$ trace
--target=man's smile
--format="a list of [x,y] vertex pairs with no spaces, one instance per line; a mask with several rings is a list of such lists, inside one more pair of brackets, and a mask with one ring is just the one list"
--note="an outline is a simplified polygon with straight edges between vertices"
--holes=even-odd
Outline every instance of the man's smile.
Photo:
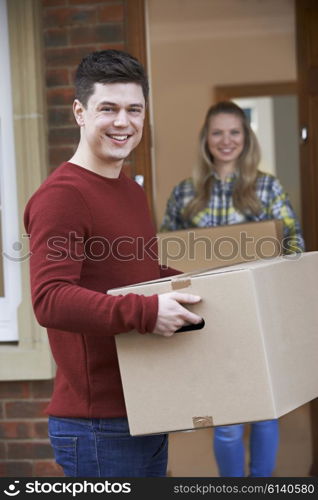
[[127,133],[127,135],[109,134],[106,134],[107,136],[111,138],[119,141],[123,141],[128,139],[128,137],[130,137]]

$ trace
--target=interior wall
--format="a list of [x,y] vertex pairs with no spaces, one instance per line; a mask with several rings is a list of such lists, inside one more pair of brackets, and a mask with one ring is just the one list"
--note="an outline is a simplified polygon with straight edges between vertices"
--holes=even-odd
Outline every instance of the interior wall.
[[174,185],[191,174],[192,168],[196,160],[198,136],[207,109],[213,102],[213,88],[217,85],[290,81],[296,80],[295,30],[294,23],[294,0],[269,0],[262,2],[251,0],[159,0],[146,0],[148,26],[149,68],[152,86],[151,90],[154,172],[154,196],[156,217],[158,228],[162,219],[167,199]]

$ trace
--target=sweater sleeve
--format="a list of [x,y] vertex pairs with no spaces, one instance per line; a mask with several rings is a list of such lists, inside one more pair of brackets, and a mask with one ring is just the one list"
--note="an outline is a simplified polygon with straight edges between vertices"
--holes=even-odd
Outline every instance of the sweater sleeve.
[[122,296],[113,296],[87,289],[79,285],[83,260],[85,238],[90,237],[91,215],[80,193],[71,186],[51,186],[40,190],[34,195],[26,206],[24,220],[26,230],[30,238],[30,268],[32,303],[37,320],[43,327],[89,335],[113,335],[135,329],[141,333],[152,332],[157,318],[158,306],[158,297],[154,295],[149,297],[133,294]]

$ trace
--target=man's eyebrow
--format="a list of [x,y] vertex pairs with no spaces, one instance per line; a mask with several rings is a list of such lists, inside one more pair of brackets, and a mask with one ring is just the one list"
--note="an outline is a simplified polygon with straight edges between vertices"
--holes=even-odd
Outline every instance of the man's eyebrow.
[[[104,105],[116,107],[120,106],[116,103],[108,101],[103,101],[99,103],[98,106],[106,106]],[[141,103],[131,103],[126,107],[137,107],[142,109],[145,106]]]
[[117,106],[117,104],[109,101],[102,101],[97,104],[99,106],[104,106],[106,105],[111,106]]

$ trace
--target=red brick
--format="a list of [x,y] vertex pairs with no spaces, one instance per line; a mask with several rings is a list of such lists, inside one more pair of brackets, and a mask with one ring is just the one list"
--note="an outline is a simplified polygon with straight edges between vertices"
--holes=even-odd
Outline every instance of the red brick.
[[23,461],[7,461],[3,462],[0,462],[0,477],[29,477],[33,476],[33,468],[31,462]]
[[114,21],[116,22],[123,21],[124,17],[124,8],[122,4],[116,4],[114,5],[107,5],[99,7],[97,12],[98,20],[98,21],[103,23],[106,22],[110,22]]
[[40,438],[46,439],[48,436],[48,422],[46,419],[45,421],[41,421],[33,422],[33,431],[34,437],[39,439]]
[[46,87],[66,86],[70,84],[70,74],[68,69],[64,68],[65,69],[52,69],[47,71],[46,74]]
[[16,381],[12,382],[0,382],[0,399],[10,399],[25,398],[29,398],[30,394],[30,389],[29,382],[23,381]]
[[23,421],[19,420],[17,421],[13,421],[9,420],[0,422],[0,438],[7,439],[14,439],[37,438],[42,438],[47,439],[48,435],[48,426],[47,419],[41,421],[35,421],[27,420]]
[[69,86],[71,87],[63,87],[51,88],[47,90],[47,100],[48,106],[52,106],[67,105],[71,106],[73,102],[74,98],[74,90],[73,86]]
[[74,68],[70,69],[70,79],[73,85],[74,85],[76,72],[77,68],[78,67],[72,67]]
[[96,8],[88,6],[86,7],[75,8],[71,8],[65,7],[48,9],[44,11],[44,28],[55,27],[60,27],[81,25],[81,26],[97,22],[96,21]]
[[49,150],[49,158],[50,172],[51,172],[61,164],[62,162],[67,161],[72,157],[75,151],[76,147],[75,144],[74,146],[60,147],[50,147]]
[[47,406],[48,401],[17,401],[13,402],[9,402],[5,403],[5,410],[7,418],[34,418],[38,417],[41,418],[45,417],[44,411]]
[[5,459],[6,457],[6,443],[2,441],[0,441],[0,459]]
[[10,421],[2,421],[0,424],[0,438],[26,438],[34,436],[34,430],[33,426],[31,422],[23,421],[25,422],[17,421],[14,422]]
[[80,62],[84,56],[91,52],[94,48],[90,46],[86,46],[82,47],[66,48],[53,49],[53,48],[45,50],[45,60],[48,67],[65,67],[69,68],[71,66],[77,67]]
[[3,419],[4,414],[3,403],[4,402],[0,401],[0,420]]
[[91,27],[87,26],[84,31],[82,27],[72,28],[70,31],[70,41],[72,45],[93,44],[100,43],[115,42],[119,42],[123,40],[123,26],[120,24],[104,24]]
[[7,442],[7,448],[8,446],[7,453],[8,459],[40,459],[53,458],[53,451],[51,446],[49,442],[41,441],[43,442],[29,441],[21,441],[17,442]]
[[101,44],[97,45],[96,50],[111,50],[109,49],[118,50],[126,50],[125,44],[123,43],[110,43],[106,44]]
[[50,29],[45,31],[44,36],[44,45],[47,47],[53,47],[64,46],[68,45],[68,35],[66,30],[64,29]]
[[[72,5],[82,5],[84,4],[91,5],[92,1],[88,0],[69,0],[69,4]],[[93,0],[93,3],[96,4],[101,3],[105,3],[105,0]]]
[[77,144],[79,140],[79,131],[77,126],[75,127],[67,127],[51,129],[49,131],[49,143],[52,147],[53,144],[61,146],[64,145],[70,145]]
[[74,125],[75,123],[75,119],[71,107],[67,107],[69,108],[49,108],[48,111],[48,118],[49,126],[52,127],[70,125]]
[[32,381],[31,384],[31,388],[32,394],[35,399],[45,399],[50,398],[52,393],[53,387],[53,381],[51,378],[50,380],[46,380]]
[[34,462],[34,476],[37,477],[64,477],[64,473],[62,467],[59,466],[55,461],[49,460],[43,461],[45,460],[41,461],[38,461]]
[[68,0],[42,0],[42,3],[43,7],[53,7],[57,6],[66,5]]

